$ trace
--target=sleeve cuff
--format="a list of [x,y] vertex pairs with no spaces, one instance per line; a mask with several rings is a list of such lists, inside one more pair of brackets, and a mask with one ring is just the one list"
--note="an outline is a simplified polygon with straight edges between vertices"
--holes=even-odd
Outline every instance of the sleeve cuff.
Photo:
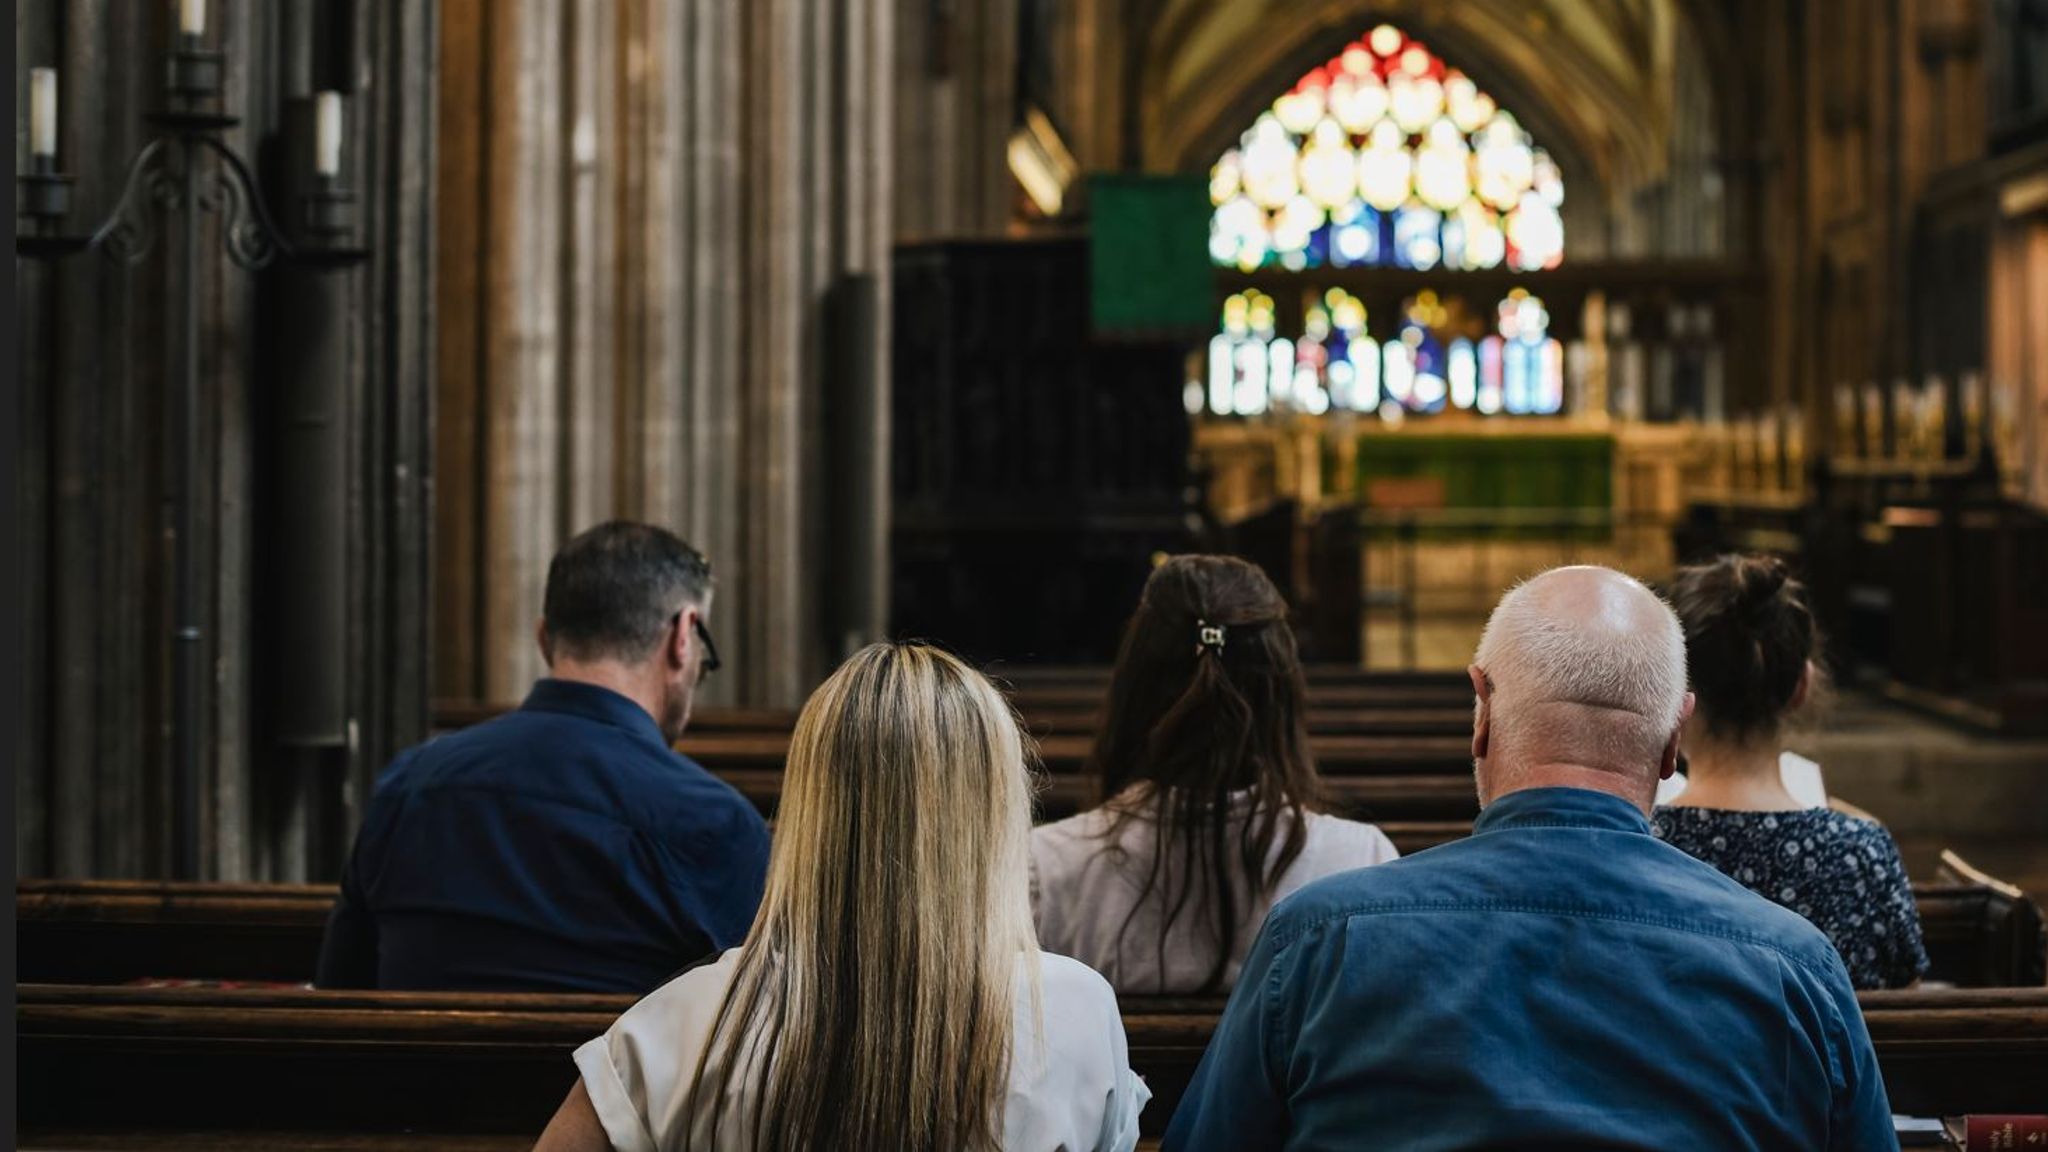
[[574,1059],[596,1114],[615,1152],[659,1152],[611,1059],[608,1032],[587,1042],[575,1051]]
[[1139,1118],[1152,1093],[1143,1078],[1127,1068],[1119,1071],[1117,1087],[1112,1091],[1104,1126],[1105,1138],[1101,1147],[1107,1152],[1131,1152],[1136,1146],[1140,1135]]

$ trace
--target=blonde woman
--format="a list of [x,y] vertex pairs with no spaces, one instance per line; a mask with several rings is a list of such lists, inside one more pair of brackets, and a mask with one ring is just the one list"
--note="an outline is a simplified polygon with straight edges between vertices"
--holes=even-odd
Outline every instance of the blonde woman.
[[575,1054],[581,1078],[540,1140],[539,1150],[825,1149],[983,1150],[1132,1149],[1147,1089],[1131,1071],[1114,993],[1095,971],[1037,949],[1028,895],[1029,784],[1017,718],[983,676],[943,651],[916,644],[877,644],[852,657],[811,697],[793,733],[764,901],[744,945],[656,990]]

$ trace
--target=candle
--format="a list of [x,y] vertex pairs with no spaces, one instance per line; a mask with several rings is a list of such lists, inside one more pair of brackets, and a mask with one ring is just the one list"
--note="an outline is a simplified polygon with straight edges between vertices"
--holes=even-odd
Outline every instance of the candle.
[[323,91],[316,96],[315,173],[324,177],[334,177],[339,175],[342,144],[342,99],[340,93],[333,91]]
[[54,157],[57,150],[57,73],[55,69],[38,67],[31,70],[30,96],[30,154],[35,157]]
[[202,36],[205,30],[206,18],[205,0],[180,0],[179,6],[180,18],[180,30],[183,35],[194,37]]

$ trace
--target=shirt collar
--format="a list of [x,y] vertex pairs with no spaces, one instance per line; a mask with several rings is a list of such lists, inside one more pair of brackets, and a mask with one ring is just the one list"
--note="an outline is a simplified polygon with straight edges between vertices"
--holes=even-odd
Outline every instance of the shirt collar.
[[1567,787],[1545,787],[1519,790],[1497,798],[1482,811],[1474,824],[1474,834],[1517,827],[1569,827],[1614,830],[1649,835],[1651,831],[1649,820],[1640,809],[1617,796],[1587,789]]
[[556,713],[583,717],[616,727],[665,749],[669,747],[653,717],[636,702],[613,690],[591,683],[554,678],[543,678],[536,681],[520,710]]

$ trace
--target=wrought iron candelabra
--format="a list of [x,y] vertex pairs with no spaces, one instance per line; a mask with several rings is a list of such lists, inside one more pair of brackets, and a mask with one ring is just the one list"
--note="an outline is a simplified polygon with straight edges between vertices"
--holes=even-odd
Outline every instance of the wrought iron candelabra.
[[[201,802],[199,697],[203,632],[194,522],[199,430],[199,246],[201,213],[217,216],[225,255],[243,269],[259,270],[281,259],[310,267],[341,268],[364,260],[368,252],[354,245],[355,198],[341,183],[334,163],[300,199],[301,214],[290,232],[273,218],[250,166],[221,137],[241,121],[219,109],[224,71],[223,53],[205,48],[199,35],[186,32],[169,56],[165,109],[148,117],[162,131],[131,159],[113,211],[89,233],[66,232],[73,178],[57,170],[53,146],[32,155],[30,171],[20,178],[17,254],[34,259],[53,259],[93,250],[127,264],[140,264],[154,252],[160,240],[159,217],[166,217],[181,238],[178,281],[173,286],[183,345],[169,383],[170,465],[166,483],[167,527],[173,541],[171,701],[172,864],[176,877],[195,880],[201,876],[200,812]],[[330,148],[339,156],[338,99],[336,105]]]

